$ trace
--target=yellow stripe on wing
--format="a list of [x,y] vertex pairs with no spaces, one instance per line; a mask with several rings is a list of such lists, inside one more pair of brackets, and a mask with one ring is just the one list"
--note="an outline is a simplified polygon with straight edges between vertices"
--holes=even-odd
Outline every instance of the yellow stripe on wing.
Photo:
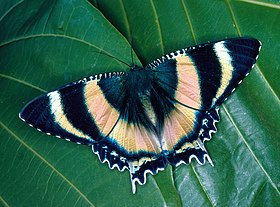
[[232,74],[234,69],[232,64],[231,61],[232,61],[230,56],[229,53],[228,49],[224,46],[224,42],[223,41],[214,44],[214,50],[219,60],[221,67],[221,82],[220,86],[217,91],[216,96],[217,97],[213,98],[212,104],[215,104],[216,100],[223,94],[229,84],[231,79],[232,79]]
[[92,140],[91,137],[85,134],[80,130],[76,128],[75,127],[68,119],[65,114],[61,100],[61,97],[59,91],[54,91],[47,94],[49,98],[50,105],[50,109],[54,119],[55,124],[56,123],[62,128],[66,131],[72,134],[81,138],[84,138]]

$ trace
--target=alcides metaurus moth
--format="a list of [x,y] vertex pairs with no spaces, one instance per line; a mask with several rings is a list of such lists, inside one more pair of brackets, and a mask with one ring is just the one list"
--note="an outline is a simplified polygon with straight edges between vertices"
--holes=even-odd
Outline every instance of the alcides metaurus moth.
[[211,139],[211,134],[216,132],[215,123],[219,121],[218,108],[250,72],[255,63],[260,50],[261,44],[258,40],[251,38],[235,38],[221,41],[203,44],[179,50],[157,59],[143,68],[133,65],[128,72],[113,72],[94,75],[61,87],[42,95],[27,104],[19,114],[20,118],[31,126],[43,132],[81,144],[90,145],[94,153],[98,155],[101,162],[108,162],[110,168],[117,167],[120,172],[126,169],[130,171],[133,194],[136,190],[136,183],[145,184],[147,173],[156,174],[164,169],[169,164],[176,167],[182,164],[189,164],[194,157],[200,164],[204,164],[207,160],[213,164],[204,146],[204,141]]

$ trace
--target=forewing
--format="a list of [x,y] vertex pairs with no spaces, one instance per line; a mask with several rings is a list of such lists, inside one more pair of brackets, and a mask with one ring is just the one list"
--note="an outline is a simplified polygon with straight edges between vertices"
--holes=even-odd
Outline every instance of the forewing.
[[108,86],[105,92],[116,94],[117,99],[114,101],[118,104],[121,103],[122,92],[121,81],[126,75],[123,73],[117,73],[113,75],[110,73],[88,77],[76,82],[73,82],[67,85],[43,95],[35,99],[26,105],[19,114],[20,118],[31,126],[50,135],[52,135],[81,144],[86,144],[90,145],[105,138],[110,132],[117,122],[120,115],[116,109],[110,105],[104,95],[104,91],[99,86],[99,84],[106,80],[107,85],[116,86],[118,87],[110,87]]
[[[177,51],[177,52],[166,55],[149,65],[156,72],[158,80],[161,83],[162,87],[169,91],[173,91],[175,100],[189,107],[200,110],[208,110],[219,106],[235,89],[249,73],[256,61],[261,45],[258,40],[250,38],[235,38],[216,42],[203,44]],[[176,69],[173,73],[170,73],[170,69],[165,69],[171,65]],[[169,72],[170,80],[166,80],[168,76],[164,76]],[[170,82],[176,80],[176,85]]]

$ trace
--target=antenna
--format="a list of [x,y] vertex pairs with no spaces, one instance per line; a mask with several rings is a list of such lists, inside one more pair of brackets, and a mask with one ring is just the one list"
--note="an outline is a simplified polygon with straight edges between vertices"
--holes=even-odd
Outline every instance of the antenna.
[[133,43],[133,40],[132,35],[130,35],[130,39],[131,51],[131,55],[133,67],[135,64],[134,65],[133,53],[132,47]]
[[93,52],[101,54],[112,58],[128,66],[128,67],[132,67],[130,65],[123,61],[113,56],[108,54],[101,51],[93,51]]

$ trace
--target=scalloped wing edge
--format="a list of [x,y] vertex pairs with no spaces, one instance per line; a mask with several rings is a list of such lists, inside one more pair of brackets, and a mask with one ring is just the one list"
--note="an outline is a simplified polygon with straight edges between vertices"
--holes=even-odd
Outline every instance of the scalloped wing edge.
[[[116,163],[113,164],[105,157],[102,159],[99,153],[99,152],[94,150],[94,145],[92,145],[92,149],[93,153],[97,155],[101,163],[107,163],[110,169],[112,170],[116,167],[118,171],[122,172],[126,169],[129,171],[131,179],[132,191],[134,195],[136,192],[136,182],[140,185],[144,185],[147,181],[147,176],[148,174],[155,175],[164,170],[168,163],[168,161],[164,167],[159,167],[154,170],[148,169],[144,170],[143,175],[143,182],[138,178],[133,178],[134,173],[133,172],[133,168],[131,164],[133,162],[131,161],[126,160],[127,166],[125,165],[121,167]],[[205,148],[204,144],[205,140],[208,141],[210,140],[213,134],[217,132],[216,123],[220,121],[219,114],[219,109],[218,107],[214,109],[214,110],[217,116],[215,119],[209,112],[209,116],[212,118],[213,122],[213,128],[211,128],[208,132],[206,137],[202,140],[198,137],[198,147],[204,151],[205,153],[203,156],[202,162],[195,154],[190,155],[188,161],[181,160],[181,161],[176,164],[176,168],[177,167],[182,164],[186,164],[187,165],[191,163],[192,159],[195,159],[200,165],[204,165],[207,161],[212,165],[210,166],[214,166],[213,162],[210,157]],[[161,160],[161,157],[157,158]]]

